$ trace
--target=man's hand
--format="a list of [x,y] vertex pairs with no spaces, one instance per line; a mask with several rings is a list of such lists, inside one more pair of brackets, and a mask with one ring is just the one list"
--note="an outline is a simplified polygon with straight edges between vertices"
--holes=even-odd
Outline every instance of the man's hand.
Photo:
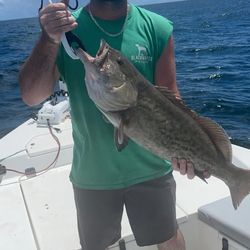
[[[183,175],[187,175],[188,179],[193,179],[195,176],[193,164],[191,162],[187,161],[184,159],[173,158],[172,161],[172,163],[173,169],[179,172]],[[211,176],[209,172],[205,171],[204,174],[203,172],[204,178],[209,178]]]
[[63,0],[59,3],[54,3],[50,4],[42,9],[39,14],[39,16],[40,24],[44,34],[47,36],[50,41],[56,44],[60,44],[62,34],[66,32],[70,31],[77,27],[77,23],[74,18],[68,10],[67,7],[68,0]]

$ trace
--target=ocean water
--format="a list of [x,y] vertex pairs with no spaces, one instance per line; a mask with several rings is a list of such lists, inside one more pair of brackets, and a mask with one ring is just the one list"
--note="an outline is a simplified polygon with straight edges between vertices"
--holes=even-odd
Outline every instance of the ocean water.
[[[178,2],[150,5],[144,7],[162,15],[173,21],[178,84],[182,97],[188,105],[197,112],[218,122],[226,131],[234,144],[250,148],[250,0],[244,0],[188,0]],[[39,35],[40,27],[36,18],[0,22],[0,137],[8,132],[29,118],[41,106],[30,108],[21,101],[18,83],[18,73],[21,66],[31,51]]]

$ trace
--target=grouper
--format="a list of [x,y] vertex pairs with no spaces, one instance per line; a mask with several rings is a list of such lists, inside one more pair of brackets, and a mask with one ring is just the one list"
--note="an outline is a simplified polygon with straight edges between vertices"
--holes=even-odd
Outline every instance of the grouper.
[[118,51],[109,46],[105,41],[102,41],[99,50],[94,58],[80,48],[76,49],[75,52],[84,65],[85,71],[85,81],[88,94],[97,107],[115,128],[115,144],[120,152],[125,145],[128,138],[134,141],[138,144],[159,157],[170,161],[174,158],[185,159],[193,164],[195,173],[201,177],[201,173],[207,171],[212,175],[220,179],[229,187],[234,208],[237,209],[241,202],[250,192],[250,170],[237,167],[232,162],[232,147],[228,136],[222,127],[210,119],[199,115],[184,104],[184,102],[168,89],[164,87],[158,87],[149,82],[134,66],[129,60]]

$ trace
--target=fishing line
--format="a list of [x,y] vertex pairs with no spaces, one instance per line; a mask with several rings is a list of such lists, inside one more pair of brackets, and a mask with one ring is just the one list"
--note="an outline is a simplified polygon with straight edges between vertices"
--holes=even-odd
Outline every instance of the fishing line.
[[[73,7],[69,4],[66,4],[69,9],[72,10],[76,10],[77,9],[79,4],[78,1],[79,0],[75,0],[75,4],[76,2],[75,7]],[[41,2],[40,6],[39,11],[43,8],[44,1],[42,0],[41,1]],[[51,0],[48,2],[52,3]]]

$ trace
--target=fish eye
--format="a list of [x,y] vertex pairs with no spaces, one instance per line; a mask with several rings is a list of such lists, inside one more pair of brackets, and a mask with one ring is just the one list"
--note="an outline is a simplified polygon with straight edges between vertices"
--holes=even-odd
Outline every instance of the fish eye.
[[117,61],[117,62],[119,65],[123,65],[125,63],[120,59],[122,58],[118,58]]

